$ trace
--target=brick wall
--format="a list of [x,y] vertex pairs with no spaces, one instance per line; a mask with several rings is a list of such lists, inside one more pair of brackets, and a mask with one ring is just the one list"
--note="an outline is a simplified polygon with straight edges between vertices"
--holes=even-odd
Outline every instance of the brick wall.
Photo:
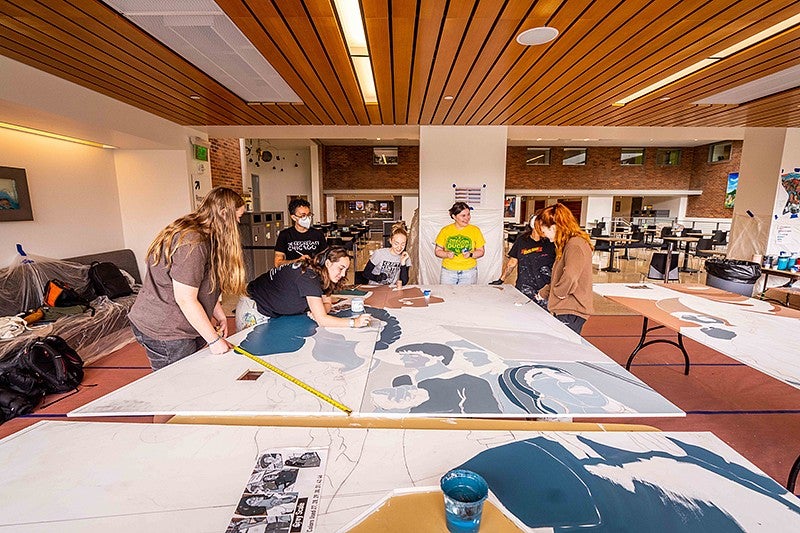
[[724,208],[728,174],[739,171],[742,151],[743,141],[733,141],[731,149],[731,159],[727,161],[708,163],[709,144],[694,148],[694,161],[691,178],[690,188],[703,190],[703,195],[688,197],[686,217],[709,218],[731,218],[733,214],[733,209]]
[[419,146],[398,146],[398,164],[381,166],[372,164],[373,156],[373,146],[323,146],[320,151],[323,164],[323,188],[328,189],[419,189]]
[[514,146],[507,148],[506,189],[594,189],[601,190],[624,189],[688,189],[691,177],[693,157],[693,149],[682,149],[681,164],[677,166],[657,166],[656,161],[657,148],[646,148],[645,153],[645,163],[640,166],[620,166],[620,147],[587,147],[587,164],[579,166],[562,166],[564,151],[562,147],[551,147],[550,152],[550,165],[542,166],[526,166],[527,148]]
[[210,139],[210,159],[212,186],[223,186],[228,187],[238,192],[243,192],[241,160],[239,139]]

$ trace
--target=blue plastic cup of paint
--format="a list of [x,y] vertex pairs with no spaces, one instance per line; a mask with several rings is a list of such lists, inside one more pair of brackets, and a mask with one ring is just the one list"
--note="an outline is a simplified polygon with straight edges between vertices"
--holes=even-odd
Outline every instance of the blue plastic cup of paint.
[[431,295],[431,290],[429,289],[424,289],[423,291],[423,295],[426,300],[430,300],[429,299]]
[[787,270],[789,263],[790,257],[786,256],[782,256],[778,258],[777,265],[777,269],[780,270]]
[[440,485],[443,492],[447,530],[452,533],[470,533],[479,531],[483,507],[485,501],[488,495],[488,486],[485,480],[478,474],[469,470],[455,469],[448,472],[441,478]]

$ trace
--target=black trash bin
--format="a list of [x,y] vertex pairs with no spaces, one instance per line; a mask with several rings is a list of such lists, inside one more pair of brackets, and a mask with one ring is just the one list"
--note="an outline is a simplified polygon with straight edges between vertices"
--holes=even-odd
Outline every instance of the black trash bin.
[[756,282],[761,277],[761,268],[759,264],[754,262],[741,260],[732,260],[716,258],[710,258],[705,261],[706,279],[706,285],[738,294],[750,297],[753,293],[753,288]]

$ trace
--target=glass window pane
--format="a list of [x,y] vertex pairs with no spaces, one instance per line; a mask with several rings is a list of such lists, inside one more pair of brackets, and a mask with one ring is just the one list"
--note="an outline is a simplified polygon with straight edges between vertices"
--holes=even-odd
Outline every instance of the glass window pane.
[[709,162],[713,162],[724,161],[730,160],[731,156],[731,151],[732,143],[728,142],[724,142],[710,145],[709,154]]
[[550,148],[532,148],[528,147],[527,150],[526,165],[550,165]]
[[645,153],[644,148],[621,148],[620,165],[644,165],[644,157]]
[[657,152],[657,164],[661,166],[679,166],[681,159],[681,149],[668,148],[670,149],[659,149]]
[[587,156],[587,148],[564,148],[564,158],[562,162],[563,165],[585,165]]

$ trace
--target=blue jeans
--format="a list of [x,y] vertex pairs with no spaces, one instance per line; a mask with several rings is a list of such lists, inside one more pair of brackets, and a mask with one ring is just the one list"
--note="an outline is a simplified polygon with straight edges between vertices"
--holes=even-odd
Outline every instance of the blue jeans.
[[174,340],[161,340],[150,338],[137,329],[135,326],[131,325],[132,330],[137,341],[144,347],[152,369],[157,370],[188,356],[205,347],[206,343],[204,339],[199,336],[195,338]]
[[477,267],[467,270],[449,270],[442,267],[440,274],[440,284],[445,285],[472,285],[477,283]]

